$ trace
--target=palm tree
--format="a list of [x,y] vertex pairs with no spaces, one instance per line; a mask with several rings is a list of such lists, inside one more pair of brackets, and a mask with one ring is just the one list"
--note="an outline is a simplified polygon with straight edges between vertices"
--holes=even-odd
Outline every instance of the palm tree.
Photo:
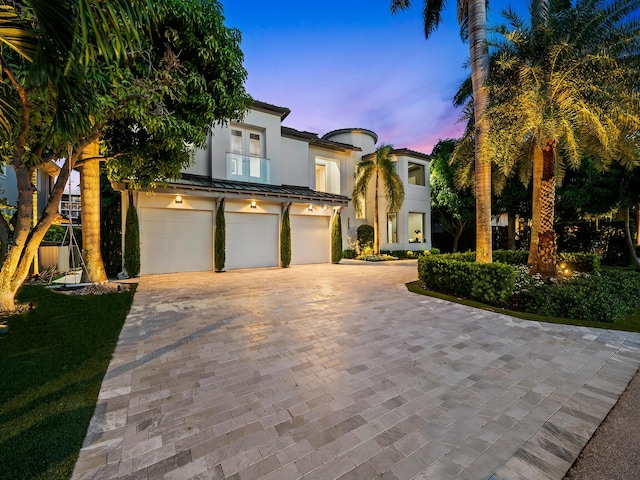
[[380,255],[379,232],[379,206],[378,202],[380,185],[382,181],[388,213],[397,212],[402,206],[404,199],[404,187],[401,179],[396,171],[396,164],[393,153],[393,147],[389,145],[382,145],[376,149],[375,153],[367,157],[356,166],[355,181],[352,195],[354,207],[357,212],[362,210],[371,179],[374,178],[374,251],[375,255]]
[[[492,259],[491,196],[491,163],[483,153],[483,145],[490,126],[484,113],[489,103],[489,92],[484,86],[488,79],[489,73],[489,57],[487,47],[487,35],[486,18],[487,0],[457,0],[458,18],[462,38],[469,41],[474,102],[475,132],[475,185],[476,207],[476,261],[480,263],[490,263]],[[441,13],[447,0],[424,0],[423,11],[424,31],[426,38],[436,29],[441,21]],[[391,10],[393,14],[406,9],[411,5],[411,0],[391,0]]]
[[503,27],[500,32],[504,40],[497,45],[496,64],[489,85],[492,101],[487,113],[491,126],[485,145],[485,154],[496,160],[502,173],[508,175],[522,156],[525,144],[531,146],[534,176],[534,223],[540,222],[531,257],[534,262],[534,270],[545,275],[555,275],[556,251],[554,224],[555,187],[557,174],[561,175],[566,167],[577,168],[585,153],[600,159],[603,165],[616,159],[632,167],[634,156],[625,154],[635,149],[627,147],[637,138],[624,132],[640,130],[640,102],[636,96],[639,68],[637,63],[640,33],[640,26],[632,15],[640,6],[640,1],[579,0],[574,7],[567,6],[566,2],[552,2],[552,8],[543,16],[534,15],[529,25],[512,12],[505,13],[511,28]]

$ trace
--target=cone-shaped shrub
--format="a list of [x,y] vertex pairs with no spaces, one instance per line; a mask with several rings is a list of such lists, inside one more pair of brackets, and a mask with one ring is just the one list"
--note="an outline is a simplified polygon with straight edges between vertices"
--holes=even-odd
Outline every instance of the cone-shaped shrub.
[[215,271],[220,272],[224,270],[226,258],[226,227],[224,211],[224,197],[218,207],[216,214],[216,219],[214,257]]
[[137,277],[140,272],[140,242],[139,225],[137,213],[133,200],[133,195],[131,190],[129,190],[129,198],[126,219],[124,262],[124,267],[127,274],[131,277]]
[[340,262],[343,257],[342,240],[342,232],[341,215],[339,210],[334,217],[333,221],[332,230],[332,263],[336,264]]
[[291,243],[290,210],[290,205],[285,210],[282,222],[281,231],[280,246],[280,250],[281,264],[282,268],[286,268],[290,265],[291,261]]

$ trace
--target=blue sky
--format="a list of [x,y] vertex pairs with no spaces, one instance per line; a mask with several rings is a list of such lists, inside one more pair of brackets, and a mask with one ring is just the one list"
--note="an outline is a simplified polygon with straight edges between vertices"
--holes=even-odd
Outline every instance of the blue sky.
[[[459,113],[452,107],[451,98],[469,71],[464,68],[469,54],[468,45],[461,42],[455,12],[456,0],[449,0],[444,11],[443,22],[429,40],[425,40],[422,27],[421,1],[415,2],[410,10],[391,16],[388,0],[331,0],[295,3],[278,0],[267,2],[240,2],[236,0],[222,0],[227,26],[238,28],[242,33],[242,48],[248,73],[247,90],[255,99],[292,109],[284,124],[296,129],[310,131],[322,135],[333,129],[358,127],[372,130],[378,134],[380,142],[430,153],[433,146],[440,139],[460,136],[463,126],[457,122]],[[488,23],[500,23],[500,11],[509,5],[525,14],[528,1],[492,0]]]

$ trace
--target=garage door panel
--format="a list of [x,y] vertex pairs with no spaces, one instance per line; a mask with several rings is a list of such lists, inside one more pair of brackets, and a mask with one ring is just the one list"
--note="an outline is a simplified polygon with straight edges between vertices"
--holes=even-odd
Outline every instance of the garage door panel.
[[330,260],[330,234],[329,227],[330,217],[326,216],[317,216],[291,215],[292,257],[292,264],[301,264],[328,263]]
[[142,208],[140,213],[141,253],[141,273],[147,274],[213,270],[213,212],[205,210],[194,210],[146,208]]
[[226,232],[226,269],[231,269],[278,266],[279,262],[278,248],[279,236],[279,216],[274,214],[258,214],[229,212],[225,214]]

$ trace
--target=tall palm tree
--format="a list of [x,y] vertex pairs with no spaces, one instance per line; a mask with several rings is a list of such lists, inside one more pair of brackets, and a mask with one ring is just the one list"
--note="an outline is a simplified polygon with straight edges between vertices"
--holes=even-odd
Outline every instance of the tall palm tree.
[[[485,87],[489,74],[489,57],[487,47],[487,32],[486,21],[487,0],[457,0],[458,21],[460,25],[462,38],[469,41],[474,103],[475,131],[475,184],[476,206],[476,261],[480,263],[490,263],[492,259],[491,196],[491,163],[489,157],[483,156],[484,149],[483,145],[490,126],[484,113],[489,103],[489,92]],[[426,38],[436,29],[441,21],[441,13],[447,0],[424,0],[423,11],[424,31]],[[407,9],[411,4],[411,0],[391,0],[391,9],[392,13]]]
[[379,235],[379,191],[381,182],[383,187],[387,208],[387,213],[398,212],[404,202],[404,187],[401,179],[396,171],[396,164],[393,153],[393,147],[389,145],[380,145],[374,154],[366,158],[356,166],[355,181],[352,195],[355,211],[362,211],[371,180],[374,179],[374,253],[378,256],[380,252]]
[[[577,168],[585,153],[600,159],[603,165],[615,159],[631,167],[637,159],[637,137],[625,132],[640,130],[640,102],[637,95],[639,73],[638,56],[640,52],[640,25],[633,15],[640,6],[639,0],[579,0],[573,8],[563,2],[554,2],[546,17],[534,17],[529,25],[512,12],[505,13],[510,26],[502,28],[503,41],[497,45],[496,64],[489,83],[492,101],[487,113],[492,125],[485,146],[485,154],[495,159],[503,173],[509,174],[521,157],[524,144],[532,145],[534,175],[534,222],[539,219],[537,251],[533,252],[535,271],[547,275],[555,275],[556,244],[553,227],[556,177],[568,167]],[[535,185],[539,175],[539,190]],[[535,199],[540,202],[536,211]]]

